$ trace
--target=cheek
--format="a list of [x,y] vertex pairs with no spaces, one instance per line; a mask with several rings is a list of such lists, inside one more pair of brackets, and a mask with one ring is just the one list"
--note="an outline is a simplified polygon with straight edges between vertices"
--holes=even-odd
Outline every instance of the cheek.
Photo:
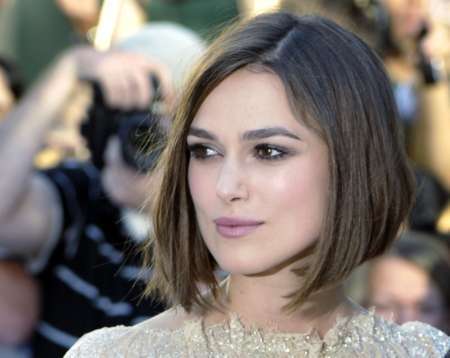
[[292,251],[298,253],[311,245],[317,240],[321,233],[324,219],[328,204],[328,170],[325,168],[320,168],[320,162],[310,162],[317,165],[310,165],[309,161],[307,166],[300,162],[300,165],[291,167],[289,171],[275,180],[272,192],[272,198],[266,198],[270,200],[272,209],[270,214],[276,224],[272,228],[276,231],[271,233],[284,238],[284,245]]
[[205,207],[208,203],[212,203],[213,197],[215,193],[214,173],[195,163],[190,162],[188,168],[188,180],[189,190],[196,210],[206,209]]
[[267,183],[266,188],[266,199],[275,210],[291,221],[296,227],[304,229],[310,227],[316,230],[320,225],[327,209],[329,187],[328,169],[324,167],[320,168],[320,164],[312,165],[302,165],[305,163],[299,163],[299,165],[288,167],[286,171],[278,174],[275,178],[266,178]]
[[194,168],[193,167],[192,163],[190,162],[188,166],[188,185],[190,194],[194,201],[195,201],[198,184],[197,183],[197,176]]

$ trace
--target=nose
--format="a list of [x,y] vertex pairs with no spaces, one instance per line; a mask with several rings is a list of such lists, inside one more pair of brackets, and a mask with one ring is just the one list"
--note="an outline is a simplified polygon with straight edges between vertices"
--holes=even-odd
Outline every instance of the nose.
[[237,160],[229,159],[225,160],[219,172],[218,179],[217,177],[216,191],[219,198],[228,203],[248,199],[248,190],[246,180],[246,175],[243,169]]

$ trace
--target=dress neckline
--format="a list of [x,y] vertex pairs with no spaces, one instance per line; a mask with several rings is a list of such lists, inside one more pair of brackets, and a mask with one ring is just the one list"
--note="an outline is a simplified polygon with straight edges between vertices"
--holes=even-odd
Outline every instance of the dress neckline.
[[375,308],[368,309],[351,316],[338,316],[334,324],[326,333],[322,338],[316,329],[312,328],[309,332],[281,332],[274,329],[261,328],[257,326],[245,326],[237,313],[229,313],[228,318],[220,322],[207,325],[205,323],[204,318],[191,319],[184,322],[182,327],[173,331],[183,331],[185,335],[201,334],[206,337],[214,338],[223,335],[246,337],[258,337],[262,340],[279,341],[291,341],[304,344],[311,346],[332,346],[346,342],[350,343],[355,333],[355,329],[368,332],[373,330],[377,319],[382,319],[375,316]]

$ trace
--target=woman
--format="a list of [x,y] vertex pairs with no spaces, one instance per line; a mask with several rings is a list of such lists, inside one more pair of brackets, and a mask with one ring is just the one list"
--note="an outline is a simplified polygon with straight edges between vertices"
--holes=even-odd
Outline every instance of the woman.
[[[209,50],[189,81],[161,162],[163,180],[155,214],[154,273],[148,292],[157,290],[172,303],[173,308],[135,327],[119,327],[101,330],[88,335],[72,348],[67,357],[125,356],[130,357],[190,357],[377,356],[443,356],[450,347],[450,339],[432,327],[417,322],[401,327],[378,318],[349,301],[342,292],[342,282],[357,265],[383,252],[396,235],[412,201],[413,180],[398,136],[395,107],[387,77],[379,60],[361,40],[328,20],[315,17],[299,17],[286,13],[275,13],[258,17],[227,32]],[[217,266],[231,274],[225,282],[218,283],[214,274]]]

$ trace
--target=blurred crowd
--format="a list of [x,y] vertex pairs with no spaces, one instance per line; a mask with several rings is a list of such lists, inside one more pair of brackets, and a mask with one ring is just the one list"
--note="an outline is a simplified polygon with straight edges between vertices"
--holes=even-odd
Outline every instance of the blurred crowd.
[[151,237],[150,207],[157,192],[159,176],[154,166],[169,130],[172,114],[184,79],[208,43],[228,24],[237,19],[273,9],[282,9],[300,14],[313,13],[329,17],[360,35],[379,53],[391,78],[406,150],[416,174],[416,201],[402,232],[390,251],[362,267],[348,281],[349,294],[359,303],[385,317],[401,323],[413,320],[425,321],[450,334],[450,0],[152,0],[0,0],[0,241],[0,357],[60,357],[82,335],[98,327],[136,323],[163,310],[163,304],[154,297],[142,297],[144,283],[152,273],[141,270],[139,250]]

